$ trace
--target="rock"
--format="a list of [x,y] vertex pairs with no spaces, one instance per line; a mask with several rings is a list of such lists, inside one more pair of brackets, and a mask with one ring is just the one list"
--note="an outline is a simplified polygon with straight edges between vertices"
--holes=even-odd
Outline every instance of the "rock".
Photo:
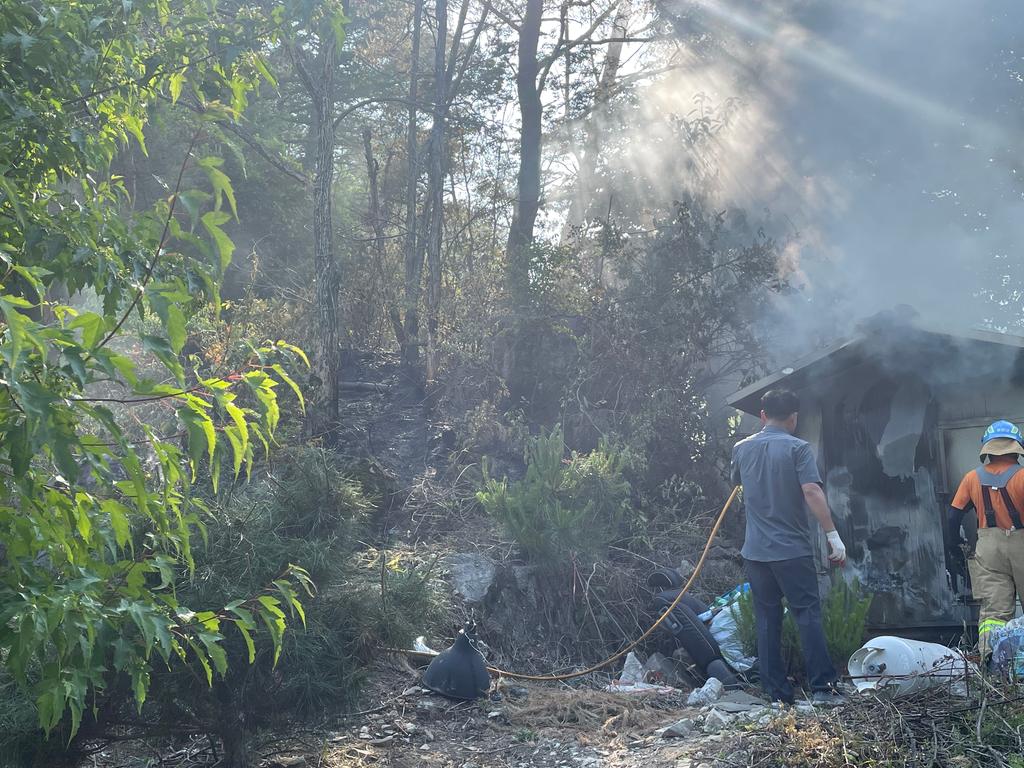
[[721,696],[715,704],[715,708],[721,711],[734,714],[747,713],[764,709],[766,705],[764,701],[756,697],[741,691],[730,691]]
[[696,707],[705,706],[716,702],[722,697],[723,691],[723,684],[716,678],[709,678],[702,688],[692,691],[687,699],[687,705]]
[[730,714],[713,709],[707,715],[703,727],[704,734],[713,734],[732,724],[735,720],[735,716]]
[[419,716],[429,719],[438,715],[441,711],[441,706],[439,702],[430,698],[425,698],[416,702],[416,711]]
[[677,570],[684,579],[688,578],[695,570],[695,566],[687,559],[683,558],[678,565]]
[[713,560],[730,560],[738,563],[742,562],[742,556],[739,550],[733,546],[720,544],[715,544],[710,549],[708,555],[708,559]]
[[687,738],[695,731],[696,725],[692,719],[686,718],[672,724],[665,729],[661,735],[665,738]]
[[643,666],[646,681],[680,688],[683,681],[676,667],[676,662],[655,651]]
[[633,685],[644,681],[644,667],[641,663],[636,655],[632,651],[627,654],[624,664],[623,670],[619,679],[619,683],[627,685]]
[[449,572],[453,591],[462,597],[465,602],[470,604],[482,602],[487,596],[497,579],[497,566],[491,558],[477,553],[457,553],[447,557],[444,562]]
[[526,698],[529,694],[529,689],[524,686],[508,685],[501,689],[511,698],[515,700]]

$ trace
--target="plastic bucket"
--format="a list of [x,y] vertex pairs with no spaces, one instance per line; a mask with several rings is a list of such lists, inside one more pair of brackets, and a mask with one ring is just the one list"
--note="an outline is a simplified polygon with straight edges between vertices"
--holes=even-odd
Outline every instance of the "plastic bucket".
[[850,674],[858,691],[886,688],[892,688],[895,695],[904,695],[938,685],[949,685],[962,681],[968,673],[968,662],[960,652],[939,644],[922,642],[891,636],[881,636],[871,640],[851,656],[848,666]]

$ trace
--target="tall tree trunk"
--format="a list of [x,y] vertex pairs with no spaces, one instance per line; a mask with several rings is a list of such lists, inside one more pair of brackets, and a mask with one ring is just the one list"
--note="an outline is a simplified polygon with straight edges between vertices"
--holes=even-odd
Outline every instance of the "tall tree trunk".
[[391,289],[391,284],[385,271],[385,223],[380,204],[379,165],[373,154],[372,139],[372,130],[364,126],[362,134],[368,179],[368,221],[374,233],[374,265],[379,283],[376,291],[381,297],[386,314],[401,349],[405,346],[404,330],[400,314]]
[[407,128],[407,141],[408,175],[406,193],[406,214],[405,219],[406,231],[404,245],[405,254],[404,295],[404,339],[400,339],[402,360],[408,375],[418,378],[418,352],[419,322],[418,309],[422,276],[423,257],[417,241],[417,184],[419,175],[417,135],[417,109],[420,43],[423,9],[423,0],[414,0],[414,12],[409,94],[409,108]]
[[445,118],[447,107],[447,94],[448,74],[446,65],[448,0],[435,0],[436,39],[435,50],[435,86],[434,113],[430,137],[430,163],[428,169],[428,195],[430,202],[427,255],[428,271],[427,312],[427,382],[434,381],[437,371],[437,359],[436,338],[438,325],[441,284],[441,254],[443,238],[444,209],[443,202],[445,154]]
[[627,36],[629,23],[633,10],[633,0],[620,0],[613,23],[612,42],[608,43],[601,77],[598,83],[592,107],[584,126],[584,132],[575,192],[571,201],[565,227],[562,234],[563,241],[570,233],[572,228],[581,226],[590,215],[596,202],[594,198],[597,165],[603,134],[603,119],[620,68],[623,45],[622,39]]
[[322,437],[327,444],[335,442],[339,411],[339,322],[338,296],[340,281],[333,246],[332,201],[335,140],[334,111],[335,102],[334,79],[337,58],[336,41],[333,31],[327,30],[320,38],[320,48],[313,71],[308,67],[302,50],[293,49],[292,57],[301,80],[312,101],[312,132],[315,145],[314,177],[312,190],[316,321],[312,330],[311,350],[315,376],[319,380],[313,394],[307,426],[310,437]]
[[516,197],[510,229],[507,250],[507,262],[509,295],[514,304],[523,304],[528,298],[530,249],[533,243],[535,223],[539,209],[541,188],[542,107],[538,75],[538,48],[542,22],[543,0],[526,0],[525,14],[519,30],[518,53],[517,91],[521,117],[520,158]]

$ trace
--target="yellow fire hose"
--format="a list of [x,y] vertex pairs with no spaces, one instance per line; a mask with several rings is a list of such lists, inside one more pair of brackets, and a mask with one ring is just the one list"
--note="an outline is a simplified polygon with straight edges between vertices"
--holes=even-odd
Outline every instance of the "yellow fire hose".
[[605,668],[634,649],[654,632],[681,601],[701,572],[713,543],[728,511],[741,488],[736,486],[728,497],[712,528],[702,553],[690,577],[677,596],[658,619],[640,636],[615,654],[594,665],[581,670],[558,674],[532,674],[512,672],[495,667],[486,667],[492,675],[513,679],[537,681],[563,681],[587,675]]

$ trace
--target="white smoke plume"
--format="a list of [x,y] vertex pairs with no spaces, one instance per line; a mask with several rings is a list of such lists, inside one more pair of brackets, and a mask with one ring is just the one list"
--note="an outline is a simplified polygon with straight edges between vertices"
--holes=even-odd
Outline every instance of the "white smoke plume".
[[[676,56],[681,67],[639,93],[628,145],[613,161],[612,175],[625,179],[637,199],[653,190],[669,196],[697,186],[713,187],[716,201],[745,208],[753,217],[770,216],[768,229],[784,243],[784,265],[799,294],[780,307],[781,328],[796,353],[826,327],[841,332],[868,315],[903,303],[913,306],[923,318],[950,326],[1011,327],[1024,318],[1019,301],[1024,275],[1015,274],[1024,244],[1024,11],[1017,0],[783,0],[671,0],[663,6],[674,14],[683,48]],[[699,119],[707,104],[718,105],[720,122],[682,173],[666,174],[666,158],[678,136],[672,118]]]

